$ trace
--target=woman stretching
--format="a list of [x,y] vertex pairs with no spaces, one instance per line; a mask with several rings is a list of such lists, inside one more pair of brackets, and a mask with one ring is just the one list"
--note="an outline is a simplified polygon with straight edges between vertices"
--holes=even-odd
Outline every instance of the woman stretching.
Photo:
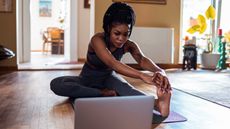
[[[155,102],[155,107],[160,113],[156,119],[161,121],[169,115],[170,105],[171,91],[171,87],[168,79],[164,71],[160,68],[151,60],[144,55],[138,46],[138,44],[133,41],[129,40],[135,21],[135,14],[132,8],[126,3],[116,2],[109,7],[104,15],[103,22],[103,26],[104,32],[98,33],[93,36],[90,41],[88,48],[87,55],[87,59],[79,76],[65,76],[56,78],[51,81],[51,90],[56,94],[62,96],[67,96],[73,98],[93,97],[106,96],[124,96],[141,95],[145,95],[144,93],[136,89],[120,76],[119,77],[118,73],[126,76],[143,80],[145,83],[155,85],[157,88],[157,94],[158,98]],[[152,72],[152,75],[145,73],[128,66],[120,61],[123,55],[128,52],[132,55],[132,56],[143,69]]]

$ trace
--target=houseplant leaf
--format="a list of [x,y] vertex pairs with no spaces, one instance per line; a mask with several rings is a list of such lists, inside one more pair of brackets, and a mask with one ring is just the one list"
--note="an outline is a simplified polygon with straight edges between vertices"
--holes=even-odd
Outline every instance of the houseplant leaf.
[[199,14],[197,18],[198,24],[201,25],[206,24],[206,20],[204,16],[200,14]]
[[200,25],[195,25],[191,27],[187,30],[188,33],[193,34],[196,32],[200,30]]
[[200,34],[204,33],[207,27],[207,25],[205,17],[203,15],[199,14],[197,19],[198,23],[198,24],[200,27],[199,32]]
[[203,23],[200,27],[199,34],[203,34],[205,31],[207,27],[207,26],[206,22],[204,25]]
[[214,20],[216,15],[215,9],[211,4],[206,11],[205,14],[206,14],[206,18],[209,19],[209,18],[213,20]]

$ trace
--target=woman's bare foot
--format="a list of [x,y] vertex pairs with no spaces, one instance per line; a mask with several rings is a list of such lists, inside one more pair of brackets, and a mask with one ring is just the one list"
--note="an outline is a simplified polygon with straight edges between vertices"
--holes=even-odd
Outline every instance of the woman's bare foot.
[[157,88],[157,93],[158,99],[156,101],[156,105],[155,105],[158,111],[161,113],[162,117],[167,117],[169,115],[170,109],[170,103],[171,95],[171,91],[165,92],[167,91],[162,90],[161,88]]
[[110,96],[117,96],[117,94],[115,90],[106,89],[102,89],[101,92],[102,96],[106,97],[107,95],[107,97]]

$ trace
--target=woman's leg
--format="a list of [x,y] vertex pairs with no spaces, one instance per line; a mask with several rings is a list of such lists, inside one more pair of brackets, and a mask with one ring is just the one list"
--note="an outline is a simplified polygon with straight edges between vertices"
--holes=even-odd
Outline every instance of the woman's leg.
[[108,89],[115,90],[119,96],[126,96],[141,95],[145,95],[144,93],[135,88],[130,84],[123,78],[119,75],[114,72],[105,80],[104,84]]
[[157,88],[157,94],[158,98],[155,103],[156,108],[158,109],[162,116],[168,117],[167,116],[169,115],[170,108],[171,92],[172,91],[164,91],[160,88]]
[[165,92],[161,89],[157,87],[157,93],[158,99],[156,99],[154,105],[155,103],[155,110],[159,111],[159,114],[158,112],[154,112],[153,115],[153,123],[160,123],[165,120],[168,116],[170,112],[170,103],[171,95],[171,91],[169,92]]
[[50,87],[52,91],[56,94],[61,96],[65,96],[73,98],[91,97],[95,97],[102,96],[101,91],[95,88],[87,87],[83,82],[80,77],[76,76],[62,76],[64,77],[59,77],[52,80],[50,84]]

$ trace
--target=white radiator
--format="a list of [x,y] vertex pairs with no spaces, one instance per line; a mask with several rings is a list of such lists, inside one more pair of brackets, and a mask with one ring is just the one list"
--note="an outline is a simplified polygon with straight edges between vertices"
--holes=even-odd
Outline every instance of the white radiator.
[[[172,28],[165,28],[145,27],[134,27],[133,30],[132,34],[130,38],[132,40],[136,42],[139,46],[144,54],[148,57],[153,60],[153,62],[161,64],[172,64],[174,59],[174,29]],[[123,58],[122,57],[122,62],[129,64],[136,64],[136,62],[132,57],[130,54],[125,54]]]

